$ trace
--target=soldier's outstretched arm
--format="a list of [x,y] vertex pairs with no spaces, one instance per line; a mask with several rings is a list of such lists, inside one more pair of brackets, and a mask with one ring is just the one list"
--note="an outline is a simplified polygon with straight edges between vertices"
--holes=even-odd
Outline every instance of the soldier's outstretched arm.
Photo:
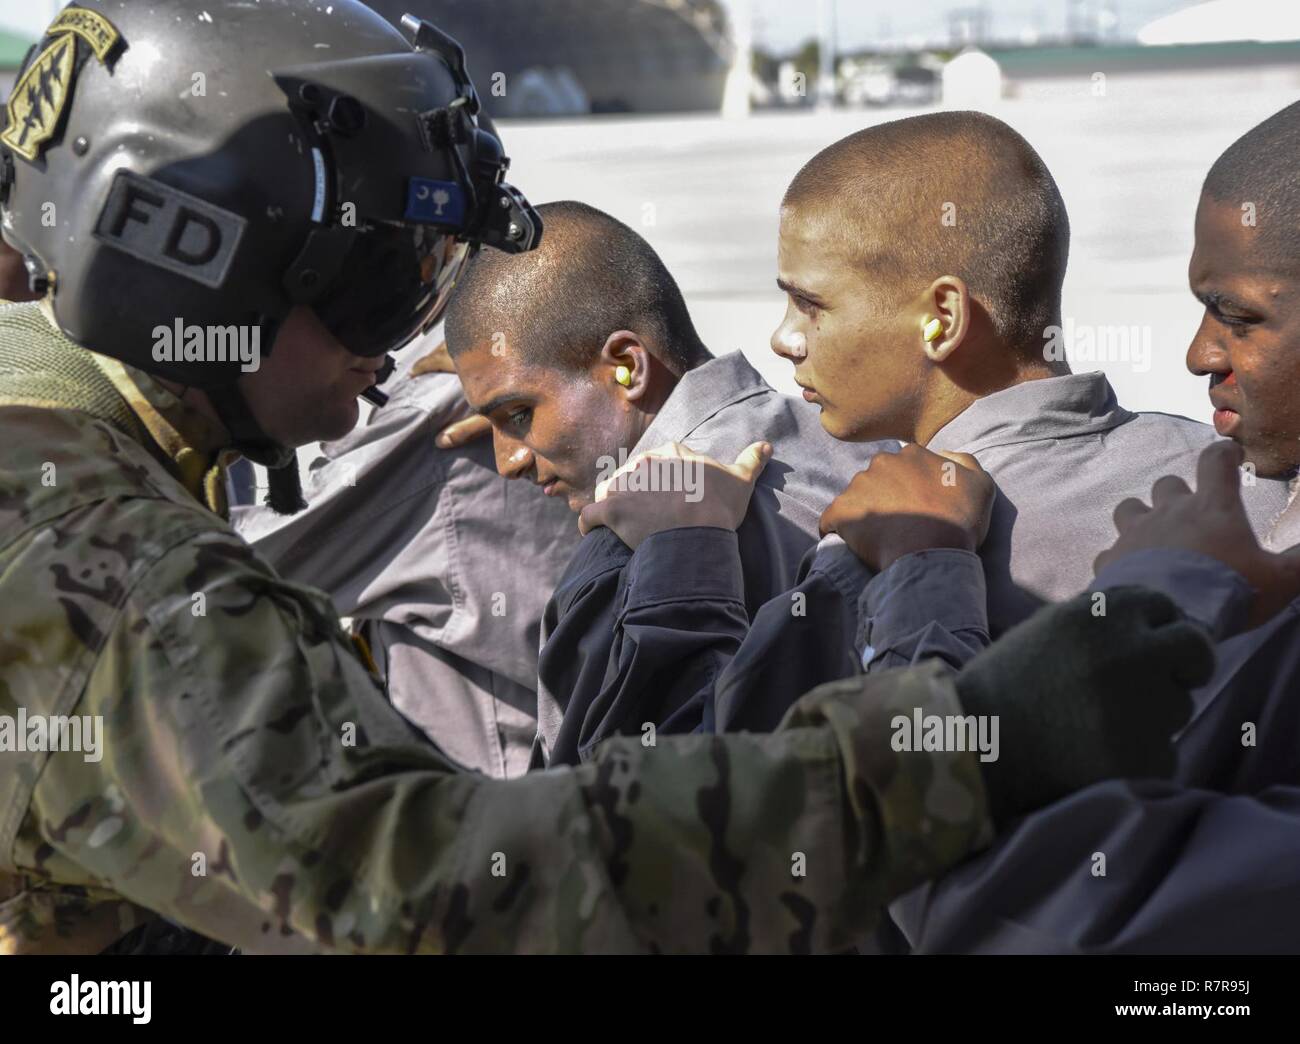
[[211,532],[171,550],[136,582],[102,631],[96,669],[72,713],[103,716],[102,760],[61,752],[50,757],[36,782],[15,850],[20,867],[60,882],[111,890],[215,938],[255,951],[326,949],[381,951],[827,950],[847,945],[870,929],[884,901],[956,863],[991,834],[977,755],[971,751],[901,755],[889,747],[889,720],[896,714],[961,714],[954,686],[929,668],[882,676],[865,691],[804,704],[777,734],[612,742],[586,766],[501,782],[460,772],[407,729],[353,653],[323,595],[282,581],[233,535]]

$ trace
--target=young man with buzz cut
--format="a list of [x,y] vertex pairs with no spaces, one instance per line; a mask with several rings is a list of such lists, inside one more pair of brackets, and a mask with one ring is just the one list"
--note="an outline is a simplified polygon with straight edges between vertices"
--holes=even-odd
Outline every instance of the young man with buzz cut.
[[[1216,429],[1232,439],[1207,448],[1192,486],[1177,476],[1161,477],[1146,491],[1114,508],[1118,539],[1098,559],[1094,591],[1134,583],[1162,591],[1217,638],[1215,678],[1194,692],[1193,721],[1176,737],[1177,767],[1173,781],[1095,785],[1026,820],[982,857],[935,889],[923,889],[892,906],[895,919],[916,948],[932,952],[1295,953],[1300,950],[1300,597],[1300,504],[1294,499],[1261,542],[1256,540],[1241,501],[1240,465],[1249,460],[1261,477],[1294,482],[1300,465],[1300,245],[1300,108],[1297,102],[1245,133],[1214,162],[1206,178],[1195,217],[1195,246],[1188,269],[1189,289],[1204,307],[1204,317],[1187,351],[1188,370],[1208,379]],[[1096,852],[1106,855],[1105,876],[1092,872]]]

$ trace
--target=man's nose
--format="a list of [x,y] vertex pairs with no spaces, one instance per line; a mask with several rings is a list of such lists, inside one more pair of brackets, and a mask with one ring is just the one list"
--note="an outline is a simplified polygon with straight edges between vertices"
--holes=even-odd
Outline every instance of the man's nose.
[[1214,332],[1210,328],[1212,319],[1207,315],[1203,320],[1188,349],[1186,356],[1186,367],[1195,376],[1205,376],[1211,374],[1225,374],[1231,372],[1232,368],[1228,352],[1224,349]]
[[520,478],[533,467],[533,456],[528,447],[521,442],[504,435],[494,427],[493,431],[495,462],[498,473],[508,479]]
[[803,360],[807,354],[806,336],[800,331],[794,328],[791,323],[787,321],[777,328],[772,335],[770,343],[772,349],[777,355],[797,364]]

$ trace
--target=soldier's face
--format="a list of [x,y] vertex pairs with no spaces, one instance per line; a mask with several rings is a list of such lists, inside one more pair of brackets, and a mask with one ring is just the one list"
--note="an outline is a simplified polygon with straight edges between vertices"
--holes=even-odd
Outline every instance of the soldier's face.
[[506,478],[532,480],[549,496],[564,496],[574,513],[593,500],[596,482],[609,472],[601,470],[601,457],[617,457],[619,446],[630,450],[639,436],[634,418],[609,376],[609,366],[596,362],[589,371],[570,373],[528,363],[507,346],[493,347],[485,343],[460,353],[454,361],[469,405],[492,422],[497,471]]
[[1196,218],[1194,251],[1189,267],[1189,287],[1205,308],[1203,320],[1187,352],[1187,366],[1195,375],[1210,377],[1209,397],[1214,408],[1213,422],[1218,432],[1237,441],[1261,477],[1287,477],[1300,466],[1300,356],[1300,274],[1257,244],[1261,228],[1244,219],[1247,215],[1238,205],[1202,197]]
[[350,432],[359,419],[358,397],[375,382],[375,374],[385,361],[382,356],[369,358],[353,355],[334,337],[309,307],[297,306],[282,322],[269,355],[263,355],[259,369],[241,377],[240,386],[248,405],[265,432],[283,445],[297,447],[311,442],[338,439]]
[[787,313],[771,340],[772,351],[795,364],[794,379],[805,389],[804,398],[820,406],[823,429],[839,440],[852,441],[885,438],[913,439],[927,372],[926,357],[918,348],[916,316],[900,303],[892,285],[875,280],[834,243],[834,230],[817,215],[808,216],[791,207],[782,210],[778,248],[778,284],[787,294]]

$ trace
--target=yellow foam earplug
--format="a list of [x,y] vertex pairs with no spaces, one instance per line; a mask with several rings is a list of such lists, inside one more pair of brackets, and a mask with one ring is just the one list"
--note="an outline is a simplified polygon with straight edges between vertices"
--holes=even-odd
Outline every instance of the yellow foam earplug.
[[927,322],[923,328],[923,338],[928,343],[934,341],[943,331],[943,326],[939,318],[932,318]]
[[631,372],[627,366],[620,365],[616,368],[615,375],[616,381],[621,385],[625,387],[630,386],[631,376]]

